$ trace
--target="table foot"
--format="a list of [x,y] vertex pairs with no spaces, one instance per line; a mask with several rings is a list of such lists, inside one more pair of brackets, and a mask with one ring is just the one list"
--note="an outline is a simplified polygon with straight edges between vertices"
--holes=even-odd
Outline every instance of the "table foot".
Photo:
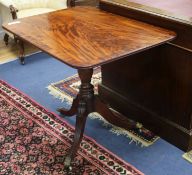
[[19,57],[21,65],[24,65],[25,64],[24,59],[25,61],[24,48],[24,44],[22,40],[18,39],[19,49]]
[[65,171],[66,169],[67,171],[68,172],[72,171],[71,161],[71,157],[67,156],[65,159],[64,164]]
[[25,64],[25,60],[24,62],[25,58],[23,57],[19,57],[20,60],[20,64],[23,65]]
[[83,135],[86,121],[88,114],[86,107],[87,109],[87,103],[84,101],[80,101],[78,107],[78,113],[76,117],[76,122],[74,138],[73,144],[70,150],[68,155],[66,157],[64,163],[66,169],[70,168],[71,164],[71,162],[73,159],[82,140]]
[[[91,83],[91,78],[93,73],[93,69],[81,69],[83,70],[78,70],[78,72],[81,82],[81,84],[78,96],[77,97],[73,102],[71,109],[68,111],[72,112],[69,114],[76,112],[77,115],[76,118],[75,130],[74,139],[73,143],[68,155],[66,156],[65,161],[65,166],[66,168],[70,168],[71,162],[73,160],[76,153],[82,140],[83,135],[85,127],[86,120],[89,113],[93,112],[93,108],[94,94],[93,86]],[[62,114],[66,114],[66,111],[62,111],[61,109]]]
[[9,35],[6,33],[5,32],[4,39],[5,44],[7,47],[9,40]]
[[61,113],[59,114],[70,117],[75,115],[76,113],[77,115],[77,110],[79,101],[79,97],[77,96],[73,101],[73,102],[70,109],[68,110],[64,108],[58,108],[57,111]]

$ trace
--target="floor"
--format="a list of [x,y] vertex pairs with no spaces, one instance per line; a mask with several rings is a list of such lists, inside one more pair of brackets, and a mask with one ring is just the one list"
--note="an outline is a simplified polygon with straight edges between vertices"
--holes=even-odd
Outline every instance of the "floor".
[[[13,39],[10,39],[8,46],[6,46],[3,40],[0,40],[0,64],[1,64],[17,59],[19,50],[18,51],[18,47],[17,45],[14,41]],[[33,53],[38,51],[38,49],[33,46],[29,45],[30,44],[25,44],[25,54],[28,55],[29,55]]]
[[[130,140],[124,136],[117,136],[110,132],[108,128],[104,127],[100,121],[88,119],[85,132],[86,134],[95,140],[100,144],[127,162],[131,164],[147,175],[192,175],[192,168],[191,164],[184,160],[182,156],[184,152],[162,139],[160,139],[151,146],[149,147],[141,147],[135,144],[129,144]],[[76,73],[76,70],[71,68],[60,62],[50,56],[43,53],[37,53],[39,54],[34,54],[26,58],[26,64],[23,66],[19,65],[17,60],[4,64],[0,65],[0,78],[20,90],[51,111],[57,113],[56,108],[63,106],[69,107],[66,103],[54,98],[48,94],[47,86],[54,82],[64,79]],[[74,125],[75,121],[75,118],[65,118],[70,124]]]

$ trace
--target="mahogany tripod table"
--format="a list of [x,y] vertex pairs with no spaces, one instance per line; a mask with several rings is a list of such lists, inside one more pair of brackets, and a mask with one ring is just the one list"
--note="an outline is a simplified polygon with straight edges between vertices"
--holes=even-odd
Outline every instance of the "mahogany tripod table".
[[[94,67],[100,66],[123,58],[129,55],[134,54],[167,42],[175,38],[176,34],[173,32],[141,22],[102,11],[96,8],[88,7],[75,7],[70,9],[53,12],[36,16],[24,18],[12,23],[3,25],[3,28],[21,38],[21,39],[30,43],[64,63],[74,68],[78,69],[78,74],[81,80],[81,84],[79,93],[73,102],[71,109],[68,111],[62,108],[58,110],[62,115],[72,116],[76,115],[75,135],[73,144],[69,153],[65,159],[65,167],[69,168],[72,161],[76,153],[82,138],[85,126],[87,115],[93,112],[98,112],[108,121],[118,126],[123,127],[118,121],[115,115],[109,110],[107,105],[101,100],[99,96],[94,95],[94,91],[93,86],[90,82],[92,77]],[[127,127],[132,127],[131,125]]]

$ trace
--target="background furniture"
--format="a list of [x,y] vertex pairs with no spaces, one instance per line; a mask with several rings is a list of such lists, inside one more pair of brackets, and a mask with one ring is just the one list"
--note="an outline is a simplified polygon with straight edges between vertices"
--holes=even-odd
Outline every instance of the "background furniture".
[[[192,11],[186,10],[184,7],[192,9],[192,1],[186,0],[179,0],[175,1],[167,0],[150,1],[150,5],[158,3],[159,9],[149,6],[149,1],[141,0],[137,0],[138,4],[127,0],[100,0],[100,8],[109,12],[146,22],[154,25],[159,26],[175,31],[177,34],[177,38],[173,41],[166,44],[133,56],[129,59],[123,59],[117,62],[106,65],[102,67],[102,73],[103,79],[102,84],[99,88],[99,92],[101,95],[112,107],[130,118],[131,117],[135,120],[144,124],[144,126],[176,146],[185,151],[192,150]],[[184,5],[181,9],[181,4]]]
[[[61,9],[65,9],[68,7],[74,6],[74,0],[26,0],[0,0],[1,8],[1,14],[3,23],[6,23],[14,21],[13,20],[22,18],[30,16],[36,15],[53,11]],[[4,36],[4,40],[6,45],[8,44],[9,36],[14,37],[15,40],[19,40],[18,41],[20,47],[20,50],[19,57],[22,64],[24,64],[24,46],[23,41],[19,39],[11,34],[7,32],[6,33]]]
[[99,0],[75,0],[75,6],[85,6],[83,5],[88,6],[98,6],[99,2]]

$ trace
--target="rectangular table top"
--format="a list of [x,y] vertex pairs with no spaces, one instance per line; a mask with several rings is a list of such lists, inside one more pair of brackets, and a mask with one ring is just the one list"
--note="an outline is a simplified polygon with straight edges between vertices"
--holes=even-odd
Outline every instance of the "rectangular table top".
[[99,65],[105,64],[132,54],[151,48],[169,41],[175,38],[176,34],[174,32],[158,27],[157,27],[138,21],[102,11],[96,8],[90,7],[76,7],[74,8],[67,9],[39,15],[23,18],[8,24],[3,24],[3,28],[16,35],[22,39],[30,43],[49,54],[61,61],[77,69],[88,68],[92,68]]

